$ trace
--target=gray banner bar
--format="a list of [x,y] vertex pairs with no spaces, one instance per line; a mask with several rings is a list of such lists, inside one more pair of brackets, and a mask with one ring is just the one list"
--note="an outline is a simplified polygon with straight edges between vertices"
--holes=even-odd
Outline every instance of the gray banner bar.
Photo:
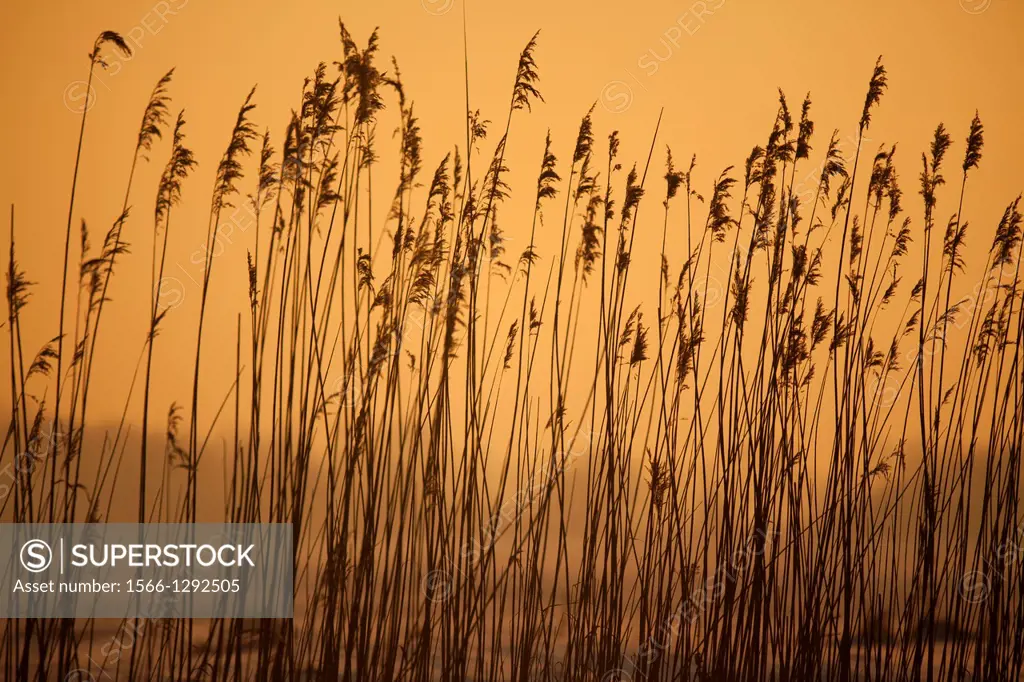
[[291,618],[293,614],[293,555],[291,524],[213,524],[0,524],[0,618],[214,618]]

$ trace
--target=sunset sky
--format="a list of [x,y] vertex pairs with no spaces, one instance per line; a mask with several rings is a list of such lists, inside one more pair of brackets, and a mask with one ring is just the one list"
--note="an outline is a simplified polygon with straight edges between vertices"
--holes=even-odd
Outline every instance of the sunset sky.
[[[541,31],[536,55],[545,102],[515,116],[507,158],[513,195],[500,219],[515,252],[525,246],[532,192],[546,129],[550,128],[560,162],[570,156],[580,118],[595,101],[595,130],[601,149],[610,130],[621,130],[623,165],[644,164],[660,108],[665,111],[648,182],[650,197],[639,224],[659,233],[666,143],[682,167],[696,153],[695,187],[704,194],[725,166],[740,166],[752,146],[765,143],[777,106],[777,88],[783,88],[794,112],[809,90],[817,129],[811,161],[802,168],[812,182],[831,130],[837,127],[849,153],[874,60],[881,54],[889,74],[889,88],[873,117],[865,153],[896,140],[907,214],[919,221],[917,185],[921,154],[940,120],[952,132],[956,159],[976,108],[986,128],[984,160],[970,181],[965,213],[974,230],[968,240],[975,256],[987,248],[998,217],[1024,184],[1019,168],[1024,149],[1021,130],[1024,6],[1012,0],[959,0],[837,3],[724,0],[630,3],[522,0],[514,3],[470,2],[466,7],[470,107],[495,122],[479,163],[485,163],[503,124],[518,53],[537,29]],[[213,176],[239,105],[255,83],[258,128],[269,127],[277,150],[303,82],[319,62],[340,59],[337,21],[340,16],[360,45],[380,26],[380,66],[387,69],[394,54],[424,134],[424,183],[445,153],[464,142],[463,4],[454,0],[392,0],[358,3],[183,0],[89,3],[60,0],[50,3],[5,3],[0,7],[3,107],[0,111],[0,194],[5,252],[10,228],[7,211],[14,204],[18,259],[36,286],[24,317],[25,347],[34,350],[54,336],[67,206],[81,108],[89,106],[72,241],[72,262],[77,262],[77,224],[85,218],[95,249],[120,209],[141,111],[155,82],[173,65],[172,109],[185,108],[188,140],[199,162],[174,221],[165,301],[182,302],[156,346],[160,360],[154,398],[160,406],[188,395],[201,255]],[[154,196],[169,144],[164,139],[136,175],[126,233],[133,252],[118,263],[97,371],[118,389],[94,401],[93,417],[116,420],[144,341]],[[222,399],[232,377],[236,315],[245,308],[245,256],[252,237],[242,229],[227,238],[215,262],[209,324],[221,338],[206,352],[211,406]],[[109,51],[107,71],[98,70],[93,93],[86,93],[87,53],[100,30],[120,31],[136,51],[130,60]],[[389,148],[398,117],[392,96],[377,131],[383,160],[375,177],[387,188],[397,178]],[[659,240],[653,236],[636,251],[655,283]],[[948,186],[939,211],[943,225],[955,198]],[[550,255],[553,244],[541,238],[542,255]],[[388,207],[380,202],[374,208],[382,220]],[[0,369],[9,372],[6,351]]]

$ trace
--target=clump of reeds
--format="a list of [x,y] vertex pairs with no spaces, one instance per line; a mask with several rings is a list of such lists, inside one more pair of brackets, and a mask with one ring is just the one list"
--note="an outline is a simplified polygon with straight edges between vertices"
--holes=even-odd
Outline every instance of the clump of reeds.
[[[132,486],[116,476],[123,458],[139,458],[138,521],[195,522],[209,435],[234,397],[225,514],[228,521],[293,523],[296,611],[293,621],[168,621],[146,629],[128,655],[97,664],[123,679],[534,680],[1018,679],[1022,669],[1021,446],[1024,441],[1020,196],[1009,204],[997,225],[967,227],[967,179],[982,161],[984,130],[978,115],[968,126],[956,209],[938,238],[947,155],[961,151],[941,123],[921,161],[919,209],[905,206],[894,145],[862,148],[888,84],[882,59],[875,64],[849,152],[835,131],[811,174],[815,127],[809,94],[795,119],[782,92],[766,138],[742,163],[700,179],[696,157],[681,171],[667,150],[663,176],[651,169],[658,128],[646,159],[623,165],[618,130],[602,144],[591,108],[572,141],[549,132],[543,142],[526,245],[513,255],[497,214],[517,196],[507,180],[506,151],[517,121],[542,100],[535,34],[518,57],[502,136],[488,149],[491,129],[479,111],[466,110],[466,140],[443,157],[424,186],[421,130],[397,68],[380,70],[376,32],[362,48],[341,23],[342,61],[314,69],[276,151],[254,122],[255,91],[244,99],[216,173],[209,215],[188,420],[176,402],[168,410],[162,459],[149,448],[151,380],[158,333],[170,320],[159,296],[174,212],[197,160],[185,145],[183,112],[169,131],[171,71],[158,82],[144,110],[122,210],[94,257],[82,222],[78,307],[66,316],[63,292],[57,334],[28,362],[21,325],[33,284],[17,264],[13,208],[7,274],[11,415],[0,464],[18,463],[2,508],[14,521],[103,521]],[[170,131],[170,147],[156,195],[141,414],[142,434],[137,451],[120,426],[93,461],[86,462],[86,410],[107,287],[127,246],[122,237],[135,171]],[[0,660],[7,679],[62,679],[98,646],[94,623],[7,621]],[[222,212],[244,193],[257,226],[239,269],[248,280],[232,345],[210,338],[205,322],[214,241]],[[373,221],[377,126],[396,103],[399,172],[384,223]],[[211,353],[235,358],[235,380],[219,411],[200,415],[201,359]],[[969,245],[993,235],[979,287],[965,282]],[[661,253],[639,253],[635,236],[661,220]],[[105,31],[89,56],[90,76],[107,48],[129,50],[119,35]],[[535,240],[554,221],[557,251],[544,254]],[[67,287],[75,189],[72,183],[62,293]],[[656,262],[656,290],[631,273]],[[661,201],[660,217],[646,209],[652,194]],[[74,319],[72,343],[65,344],[65,317]],[[490,150],[482,174],[472,159]]]

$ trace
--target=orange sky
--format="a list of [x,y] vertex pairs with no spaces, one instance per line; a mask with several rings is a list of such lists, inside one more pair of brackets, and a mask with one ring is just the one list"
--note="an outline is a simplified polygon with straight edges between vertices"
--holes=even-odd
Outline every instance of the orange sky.
[[[874,60],[881,53],[889,73],[889,89],[872,118],[868,154],[883,142],[899,142],[898,161],[908,214],[920,222],[919,159],[937,122],[944,121],[954,138],[953,159],[960,156],[969,121],[978,108],[986,129],[984,160],[970,180],[965,213],[977,231],[970,237],[976,254],[987,248],[998,217],[1024,185],[1019,166],[1024,150],[1021,128],[1024,6],[1013,0],[945,0],[840,2],[723,0],[641,3],[521,0],[513,3],[471,2],[467,5],[470,105],[492,120],[504,120],[518,54],[535,30],[541,29],[537,58],[545,103],[514,120],[507,161],[512,197],[501,218],[515,252],[525,246],[533,187],[546,129],[550,127],[560,161],[570,157],[579,119],[596,100],[595,128],[601,145],[612,128],[621,130],[623,163],[644,162],[660,107],[666,109],[652,171],[655,181],[639,224],[660,233],[664,144],[671,145],[680,166],[697,154],[696,187],[705,193],[722,167],[741,164],[753,145],[763,144],[772,123],[781,86],[795,111],[807,90],[814,100],[815,150],[805,172],[813,171],[834,127],[848,140],[855,130]],[[244,95],[257,82],[255,121],[271,131],[278,150],[290,109],[296,106],[303,80],[319,62],[340,59],[337,18],[342,17],[361,46],[375,25],[381,28],[381,64],[396,56],[423,130],[425,175],[465,136],[461,0],[380,0],[373,2],[230,0],[143,0],[91,3],[57,0],[45,4],[8,2],[0,5],[0,84],[4,105],[0,112],[0,204],[4,209],[0,236],[7,251],[9,205],[15,205],[19,260],[36,286],[23,322],[27,354],[55,335],[68,196],[82,105],[90,105],[74,223],[87,219],[95,248],[119,211],[141,111],[156,80],[174,65],[173,108],[186,108],[188,141],[201,165],[186,183],[168,259],[177,282],[163,294],[183,302],[158,343],[161,375],[153,392],[157,406],[188,398],[198,288],[193,256],[204,241],[213,174]],[[168,153],[165,139],[136,176],[126,237],[134,251],[117,266],[96,375],[108,377],[111,391],[93,402],[92,417],[106,421],[119,417],[145,334],[149,264],[156,183]],[[208,324],[219,336],[208,356],[210,405],[220,402],[233,375],[235,318],[246,307],[244,265],[250,234],[230,239],[216,259]],[[124,34],[136,49],[131,60],[114,57],[89,96],[84,89],[88,52],[97,33],[110,29]],[[393,100],[379,127],[384,160],[397,117]],[[652,238],[635,256],[653,264],[647,274],[656,287],[658,239]],[[396,177],[385,160],[379,173],[389,197]],[[940,221],[952,211],[948,187]],[[0,354],[0,373],[9,373],[6,350]],[[0,403],[10,403],[6,381]]]

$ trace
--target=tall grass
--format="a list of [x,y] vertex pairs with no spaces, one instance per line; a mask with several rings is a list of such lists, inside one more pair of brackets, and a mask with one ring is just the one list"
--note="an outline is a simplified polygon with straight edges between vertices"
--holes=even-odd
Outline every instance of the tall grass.
[[[888,84],[881,59],[874,67],[849,156],[833,132],[809,188],[801,186],[817,143],[809,95],[796,118],[782,92],[766,140],[741,163],[701,180],[695,158],[681,172],[652,129],[649,155],[632,165],[620,158],[620,132],[599,136],[587,111],[572,145],[549,133],[541,147],[528,234],[505,235],[497,216],[513,198],[505,155],[518,123],[541,97],[536,34],[518,57],[502,136],[491,146],[489,122],[467,105],[466,140],[428,170],[421,155],[421,129],[397,68],[379,69],[376,32],[362,48],[341,23],[342,61],[307,78],[278,150],[256,127],[255,90],[243,101],[216,173],[209,216],[188,421],[177,402],[167,407],[164,453],[152,452],[152,372],[160,328],[176,316],[160,297],[173,218],[197,161],[187,145],[183,112],[169,130],[171,71],[156,86],[144,112],[122,210],[95,256],[83,221],[75,313],[61,312],[57,336],[28,361],[21,331],[32,284],[18,266],[14,209],[7,271],[11,413],[0,462],[17,472],[2,512],[16,522],[104,521],[116,496],[138,495],[138,521],[195,522],[211,432],[233,419],[224,515],[228,521],[292,523],[297,612],[294,620],[121,622],[132,643],[103,651],[95,622],[5,621],[1,661],[6,680],[61,679],[81,668],[118,679],[543,680],[1017,680],[1024,662],[1021,545],[1022,350],[1020,196],[1007,205],[999,224],[967,228],[968,178],[982,161],[983,126],[976,116],[961,148],[941,124],[922,157],[917,204],[904,198],[894,145],[868,151],[866,134]],[[135,170],[168,132],[171,145],[157,191],[141,394],[93,457],[86,457],[86,408],[107,288],[121,255],[128,212]],[[235,338],[211,337],[204,320],[222,211],[244,199],[255,220]],[[201,413],[202,359],[212,346],[235,357],[235,381],[217,411]],[[398,180],[376,176],[378,131],[386,116],[398,121]],[[967,243],[991,241],[977,297],[961,300]],[[945,173],[960,181],[956,210],[939,236]],[[634,253],[637,233],[660,225],[661,254]],[[104,32],[90,55],[90,74],[107,45],[127,49],[116,33]],[[138,457],[139,484],[118,479],[122,462]],[[67,287],[75,189],[72,184],[63,278]],[[557,253],[540,252],[539,231],[555,235]],[[391,206],[383,225],[371,219],[380,200]],[[125,433],[137,419],[143,428],[137,447]],[[36,398],[56,382],[54,406]],[[636,273],[657,269],[657,289]],[[470,159],[489,153],[483,172]]]

